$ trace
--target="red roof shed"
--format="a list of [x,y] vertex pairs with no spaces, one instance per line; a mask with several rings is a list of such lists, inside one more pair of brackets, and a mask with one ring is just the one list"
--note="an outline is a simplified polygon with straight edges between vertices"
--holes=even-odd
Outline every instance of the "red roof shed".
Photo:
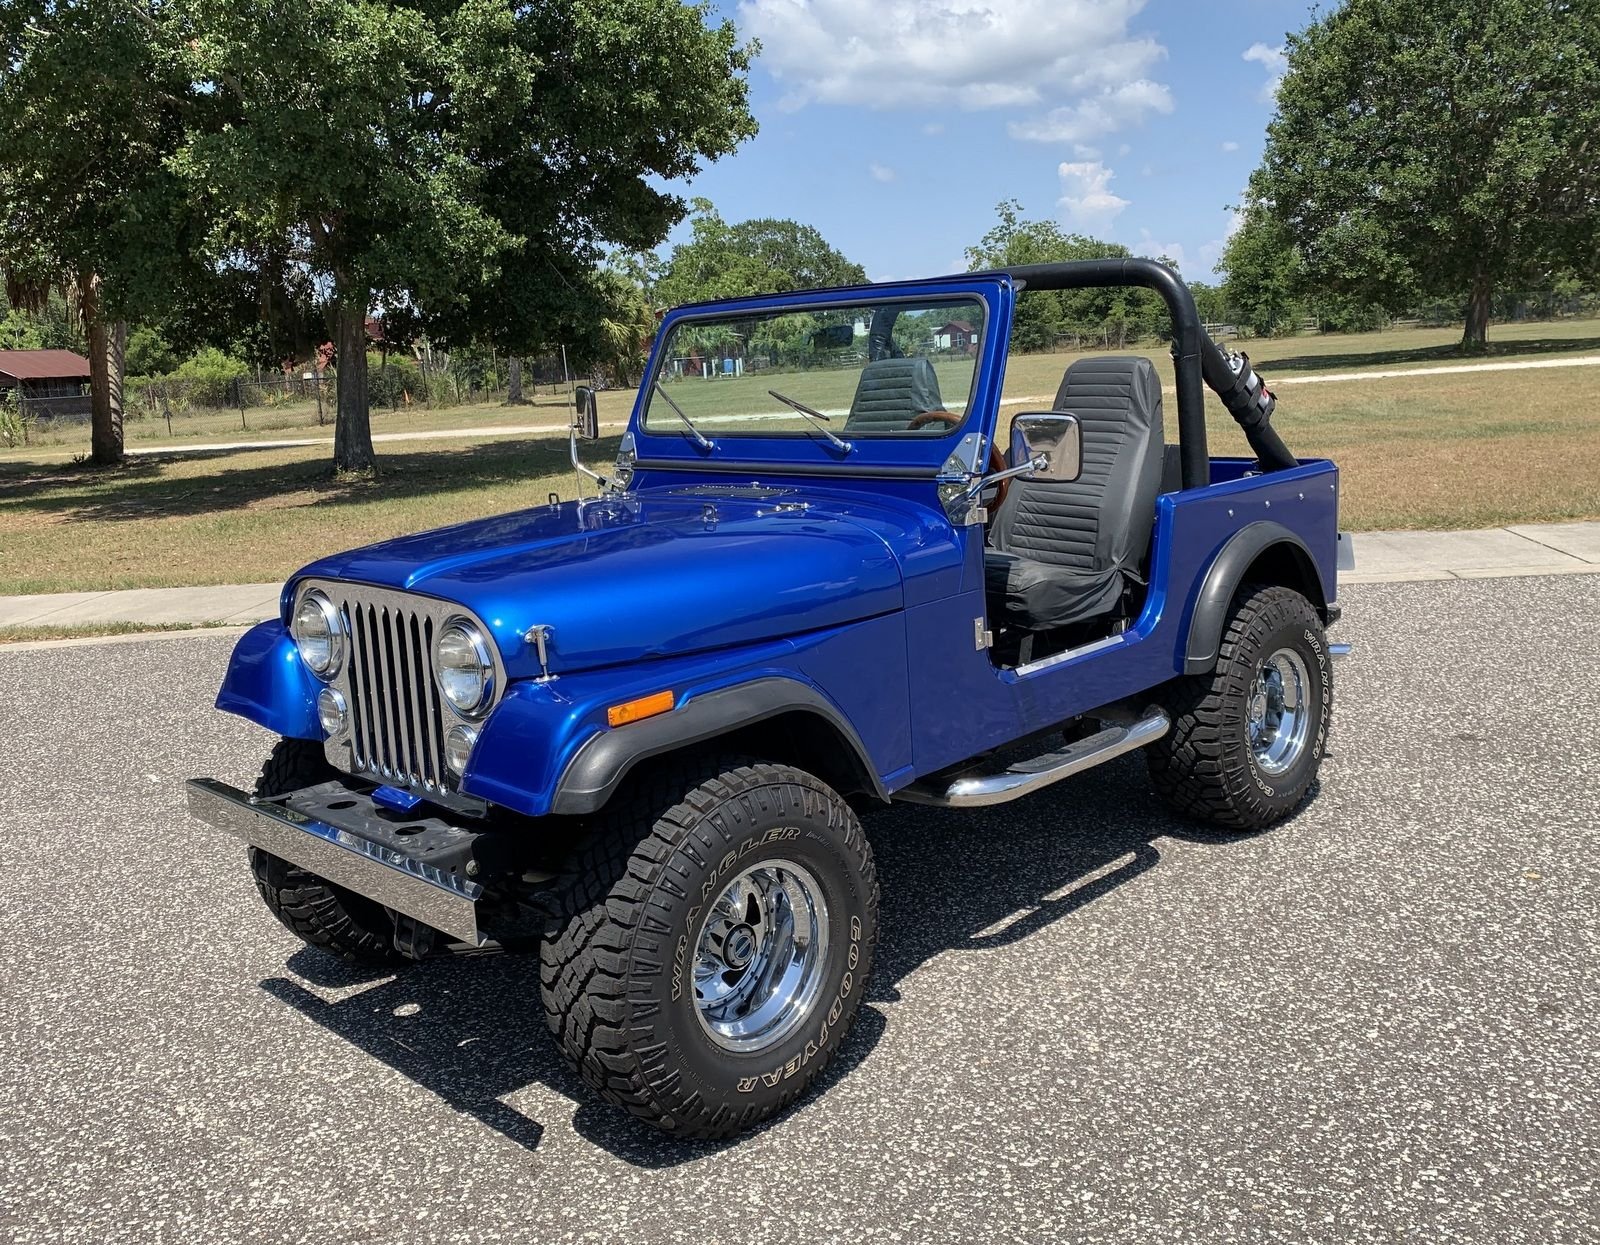
[[46,381],[87,382],[90,378],[89,360],[71,351],[56,349],[36,350],[0,350],[0,383],[24,381]]

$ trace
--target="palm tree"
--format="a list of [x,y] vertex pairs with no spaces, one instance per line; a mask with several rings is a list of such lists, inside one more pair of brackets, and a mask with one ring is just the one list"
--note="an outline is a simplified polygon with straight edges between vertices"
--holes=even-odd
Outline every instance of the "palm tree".
[[11,305],[37,315],[46,309],[52,289],[60,292],[70,312],[86,332],[90,372],[91,450],[89,461],[96,466],[118,465],[124,457],[124,360],[127,337],[127,321],[104,317],[101,301],[102,284],[98,275],[90,272],[50,275],[45,265],[13,262],[0,261],[6,296]]

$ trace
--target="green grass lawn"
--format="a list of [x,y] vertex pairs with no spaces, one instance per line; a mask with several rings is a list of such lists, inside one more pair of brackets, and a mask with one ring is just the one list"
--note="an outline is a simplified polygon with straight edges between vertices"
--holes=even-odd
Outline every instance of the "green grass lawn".
[[[553,492],[569,498],[576,488],[564,438],[554,435],[488,436],[380,445],[380,475],[369,482],[330,479],[327,446],[135,457],[111,473],[85,470],[50,448],[0,453],[0,594],[278,580],[314,557],[398,534],[537,504]],[[1596,517],[1600,508],[1600,368],[1569,368],[1530,373],[1486,372],[1284,387],[1275,423],[1294,453],[1335,458],[1342,468],[1343,525],[1354,529],[1471,527]],[[1443,329],[1383,336],[1380,351],[1351,358],[1349,342],[1378,343],[1379,336],[1306,338],[1261,343],[1258,360],[1268,376],[1351,370],[1380,358],[1392,366],[1450,361]],[[374,417],[376,431],[564,422],[563,408],[492,406]],[[1072,356],[1038,355],[1013,359],[1005,383],[1010,400],[1052,394]],[[1503,352],[1586,351],[1600,341],[1556,334],[1600,325],[1534,325],[1519,339],[1510,327],[1497,330]],[[1245,453],[1241,434],[1215,401],[1209,419],[1213,454]],[[602,420],[625,420],[634,395],[621,391],[601,394]],[[706,400],[733,401],[735,382],[680,382],[673,390],[704,383]],[[591,463],[602,464],[616,453],[611,436],[585,451]],[[1168,396],[1168,437],[1175,436],[1175,414]],[[1170,385],[1170,360],[1155,356]]]

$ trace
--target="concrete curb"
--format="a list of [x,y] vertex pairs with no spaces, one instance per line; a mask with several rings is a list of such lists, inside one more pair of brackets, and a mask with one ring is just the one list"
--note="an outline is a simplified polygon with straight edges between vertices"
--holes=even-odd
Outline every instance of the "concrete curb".
[[0,638],[0,652],[22,652],[40,650],[67,649],[91,646],[170,641],[189,638],[216,637],[235,639],[244,634],[248,628],[244,626],[197,626],[176,630],[158,630],[121,634],[81,636],[49,640],[9,641]]
[[[1339,576],[1342,584],[1411,582],[1593,573],[1600,572],[1600,520],[1555,524],[1514,526],[1468,531],[1380,531],[1354,534],[1357,569]],[[203,632],[183,631],[174,634],[219,634],[217,627],[247,625],[277,616],[281,584],[252,584],[0,597],[0,638],[7,627],[86,627],[107,624],[147,624],[154,628],[187,624],[214,625]],[[32,644],[75,644],[78,640],[28,642]]]

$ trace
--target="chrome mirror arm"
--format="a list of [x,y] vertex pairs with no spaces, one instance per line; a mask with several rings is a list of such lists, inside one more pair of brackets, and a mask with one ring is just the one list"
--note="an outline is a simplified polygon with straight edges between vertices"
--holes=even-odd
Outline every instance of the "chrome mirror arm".
[[1041,453],[1022,464],[987,476],[981,476],[971,482],[962,498],[967,505],[973,504],[986,489],[1002,481],[1016,477],[1027,475],[1043,470],[1048,464],[1046,456]]
[[607,480],[601,475],[590,469],[580,461],[578,449],[578,426],[575,422],[569,429],[569,440],[571,464],[580,475],[589,477],[602,489],[607,488]]

